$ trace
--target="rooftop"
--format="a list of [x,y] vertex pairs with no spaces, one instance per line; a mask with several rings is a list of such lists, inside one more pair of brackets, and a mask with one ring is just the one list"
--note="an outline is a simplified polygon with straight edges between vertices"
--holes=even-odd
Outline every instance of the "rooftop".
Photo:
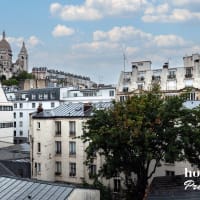
[[11,177],[8,177],[0,176],[0,199],[3,200],[17,200],[21,199],[42,200],[57,200],[55,199],[63,200],[67,200],[70,195],[74,188],[74,187],[62,184],[57,184],[41,181],[32,180],[28,179],[23,179]]
[[78,103],[73,103],[63,104],[51,110],[45,110],[42,112],[33,114],[33,118],[46,118],[65,117],[89,117],[94,109],[107,109],[111,107],[112,103],[110,102],[101,102],[97,103],[90,104]]

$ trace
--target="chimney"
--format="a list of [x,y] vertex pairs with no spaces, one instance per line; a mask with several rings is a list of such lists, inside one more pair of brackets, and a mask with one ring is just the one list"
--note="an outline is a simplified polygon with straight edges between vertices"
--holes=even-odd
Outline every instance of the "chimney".
[[84,112],[88,111],[89,110],[93,107],[91,103],[84,103]]
[[43,112],[42,103],[40,103],[37,109],[37,113],[39,113]]
[[169,63],[167,61],[165,64],[164,62],[163,69],[168,69]]

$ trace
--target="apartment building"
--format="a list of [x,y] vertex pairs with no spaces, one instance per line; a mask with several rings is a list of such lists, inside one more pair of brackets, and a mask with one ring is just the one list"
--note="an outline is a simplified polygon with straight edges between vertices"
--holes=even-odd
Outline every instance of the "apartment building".
[[133,93],[138,93],[143,90],[148,90],[151,88],[152,84],[156,83],[160,84],[161,90],[165,96],[177,95],[186,90],[186,88],[190,88],[192,90],[188,96],[188,100],[194,101],[200,99],[199,89],[200,91],[200,54],[192,54],[191,56],[187,56],[183,57],[183,67],[170,67],[169,63],[165,63],[162,68],[158,69],[153,69],[151,66],[151,61],[146,61],[132,62],[132,71],[126,72],[121,72],[117,88],[117,94],[118,100],[122,101],[126,99],[130,95],[135,94]]
[[52,109],[56,107],[65,102],[73,102],[77,103],[82,102],[82,103],[101,102],[112,102],[115,98],[116,88],[111,86],[107,87],[98,88],[90,89],[80,89],[72,87],[54,88],[30,89],[32,90],[17,90],[15,87],[11,90],[5,88],[6,94],[9,101],[13,102],[14,108],[13,106],[14,128],[14,143],[20,143],[27,142],[29,134],[29,114],[36,111],[39,105],[42,103],[43,109]]
[[8,146],[12,144],[13,144],[13,108],[13,103],[8,101],[5,94],[3,89],[2,88],[0,83],[0,147]]
[[65,86],[65,87],[72,86],[77,87],[88,88],[92,87],[93,84],[95,84],[95,82],[91,81],[89,77],[67,73],[65,72],[52,69],[48,69],[47,67],[34,67],[32,70],[32,74],[35,76],[36,80],[45,80],[46,84],[46,87],[60,86],[60,87]]
[[42,104],[43,108],[47,109],[51,109],[56,107],[60,105],[59,88],[46,88],[44,89],[34,89],[26,91],[16,91],[10,92],[6,91],[6,94],[9,101],[13,103],[13,113],[12,113],[14,120],[14,129],[12,133],[14,137],[14,142],[17,143],[21,143],[28,142],[29,130],[29,114],[35,112],[40,104]]
[[103,102],[109,102],[115,100],[116,91],[116,87],[114,86],[103,86],[105,87],[91,88],[82,89],[72,88],[68,88],[64,87],[60,89],[60,99],[61,101],[77,103],[81,102],[83,103],[87,103],[94,102],[92,103]]
[[102,158],[97,156],[94,162],[89,168],[84,165],[84,162],[86,158],[85,149],[87,145],[80,140],[82,139],[76,138],[83,134],[83,127],[88,118],[91,116],[93,108],[98,109],[105,109],[111,106],[111,102],[103,102],[99,103],[90,104],[86,103],[69,103],[60,105],[60,106],[49,111],[45,110],[36,112],[32,116],[30,126],[31,158],[32,162],[31,166],[32,172],[32,178],[40,180],[53,181],[58,181],[79,184],[83,183],[83,181],[87,181],[89,183],[93,183],[93,177],[96,173],[99,168],[102,164]]

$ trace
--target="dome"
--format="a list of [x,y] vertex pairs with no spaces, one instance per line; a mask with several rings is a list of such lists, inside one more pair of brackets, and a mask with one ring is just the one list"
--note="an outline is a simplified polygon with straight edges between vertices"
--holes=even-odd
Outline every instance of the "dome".
[[3,32],[3,36],[1,41],[0,42],[0,49],[2,49],[6,50],[11,51],[11,46],[10,45],[5,38],[5,32]]

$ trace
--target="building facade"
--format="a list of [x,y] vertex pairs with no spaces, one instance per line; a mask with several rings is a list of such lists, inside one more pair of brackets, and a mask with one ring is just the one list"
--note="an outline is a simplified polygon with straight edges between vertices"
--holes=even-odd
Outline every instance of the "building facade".
[[23,42],[20,52],[18,55],[18,58],[14,64],[12,60],[13,53],[12,55],[12,50],[10,45],[6,39],[6,36],[4,31],[2,35],[2,39],[0,42],[0,75],[2,79],[8,79],[12,77],[14,75],[16,75],[23,71],[28,71],[28,55],[27,50],[25,46],[25,43]]
[[51,88],[36,89],[26,90],[17,90],[16,88],[12,88],[12,90],[5,88],[7,99],[13,103],[14,131],[14,142],[17,143],[27,142],[29,134],[29,117],[30,113],[35,112],[41,103],[44,109],[52,109],[66,102],[73,102],[77,103],[81,102],[83,103],[106,102],[110,102],[114,100],[115,98],[116,87],[110,87],[91,89],[76,89],[72,87],[54,88],[55,87]]
[[13,103],[8,101],[5,94],[3,89],[2,88],[0,84],[0,147],[8,146],[12,144],[13,144],[13,132],[14,128],[13,127],[13,123],[14,119],[13,118]]
[[35,76],[36,80],[41,80],[45,81],[46,85],[46,87],[59,87],[68,87],[70,86],[82,88],[91,88],[95,83],[92,81],[91,81],[89,77],[82,76],[73,74],[51,69],[47,69],[46,67],[34,67],[32,70],[32,74]]
[[[92,165],[88,167],[83,164],[86,158],[85,149],[88,145],[80,140],[82,139],[76,138],[83,134],[83,127],[90,116],[91,116],[93,108],[98,109],[105,109],[111,106],[111,102],[104,102],[100,103],[91,104],[85,103],[73,103],[63,104],[56,108],[49,111],[45,111],[34,113],[32,116],[30,126],[30,136],[32,168],[32,178],[40,180],[57,181],[77,184],[81,184],[85,181],[92,184],[94,180],[94,176],[101,165],[102,165],[103,159],[97,155]],[[105,184],[109,185],[113,185],[113,182],[104,180]]]
[[200,99],[200,93],[199,95],[200,85],[200,54],[193,54],[190,56],[183,57],[183,67],[169,67],[169,63],[165,63],[161,69],[152,69],[151,65],[151,61],[146,61],[132,62],[132,71],[128,72],[121,72],[119,80],[117,89],[117,93],[118,99],[122,101],[132,94],[137,93],[143,90],[149,90],[152,86],[152,84],[157,83],[159,84],[162,92],[165,96],[177,95],[184,91],[185,89],[190,88],[191,91],[189,97],[188,95],[188,100],[192,100],[194,101]]

